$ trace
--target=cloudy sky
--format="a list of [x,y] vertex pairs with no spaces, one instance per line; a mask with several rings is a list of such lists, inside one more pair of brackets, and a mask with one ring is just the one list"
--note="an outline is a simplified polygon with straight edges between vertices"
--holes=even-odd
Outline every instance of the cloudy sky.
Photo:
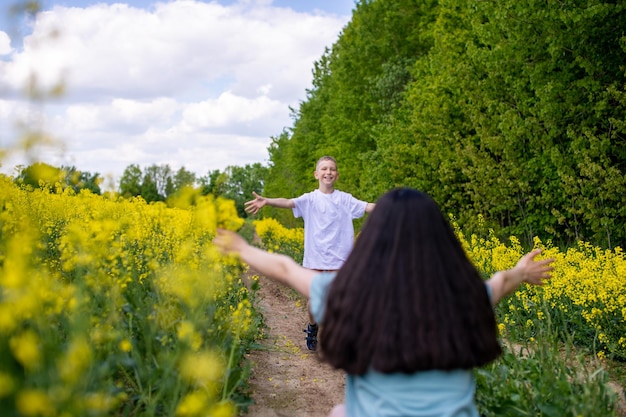
[[[292,124],[289,107],[297,108],[311,85],[313,64],[336,40],[351,17],[354,0],[93,0],[40,0],[43,9],[35,19],[9,18],[8,6],[20,0],[3,0],[0,21],[0,147],[11,152],[1,159],[0,173],[14,174],[14,165],[40,160],[56,166],[75,166],[82,171],[97,172],[116,181],[128,165],[137,164],[142,168],[155,164],[167,164],[175,171],[182,166],[202,177],[212,170],[258,162],[268,164],[267,148],[272,139]],[[24,140],[23,125],[46,131],[51,144],[38,147],[25,156],[16,150]],[[27,85],[36,85],[39,91],[49,92],[59,85],[64,86],[63,95],[54,98],[45,93],[43,100],[27,100],[24,92]]]

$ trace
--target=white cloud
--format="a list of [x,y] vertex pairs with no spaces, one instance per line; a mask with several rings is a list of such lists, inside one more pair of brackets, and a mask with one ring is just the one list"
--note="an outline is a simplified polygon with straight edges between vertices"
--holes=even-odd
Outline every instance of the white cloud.
[[283,98],[293,97],[292,89],[306,87],[303,81],[310,78],[312,63],[336,37],[342,23],[335,18],[310,15],[262,6],[249,9],[241,6],[226,7],[218,4],[192,1],[157,3],[153,11],[130,7],[124,4],[97,4],[83,9],[58,7],[43,13],[34,25],[32,34],[25,39],[24,51],[16,54],[8,70],[9,79],[15,87],[23,85],[30,73],[35,72],[43,85],[49,87],[62,78],[66,78],[70,92],[88,94],[92,97],[130,95],[143,98],[166,94],[173,95],[188,91],[199,83],[206,85],[227,78],[233,84],[227,87],[239,95],[246,95],[266,85],[280,85],[274,92]]
[[[280,120],[281,116],[284,111],[283,103],[270,99],[266,96],[259,96],[253,99],[235,96],[229,91],[221,94],[217,100],[209,100],[189,105],[183,113],[182,130],[188,132],[213,128],[233,127],[235,131],[239,130],[242,126],[251,123],[261,123],[265,120]],[[260,129],[259,134],[272,134],[266,129]]]
[[0,55],[8,55],[12,50],[10,42],[10,38],[6,32],[0,31]]
[[[316,13],[299,13],[287,8],[271,7],[271,1],[241,1],[230,6],[186,0],[154,4],[144,9],[122,4],[96,4],[85,8],[56,6],[38,16],[21,50],[10,50],[10,43],[0,35],[0,54],[4,51],[9,60],[0,61],[0,84],[20,90],[33,75],[41,87],[48,89],[64,79],[67,91],[62,99],[45,102],[41,108],[44,126],[66,143],[66,150],[49,153],[83,170],[118,175],[132,162],[143,166],[168,163],[174,170],[182,166],[202,176],[210,170],[256,162],[265,163],[271,136],[278,135],[290,122],[289,107],[297,107],[311,82],[313,64],[335,40],[346,22],[344,18]],[[21,104],[15,101],[0,102],[0,124],[5,126]]]
[[132,133],[142,132],[153,126],[165,125],[172,119],[179,106],[173,98],[158,98],[147,101],[140,101],[123,98],[115,98],[108,103],[96,104],[85,103],[71,105],[67,107],[65,114],[58,116],[56,120],[64,131],[99,132],[113,130],[122,130]]

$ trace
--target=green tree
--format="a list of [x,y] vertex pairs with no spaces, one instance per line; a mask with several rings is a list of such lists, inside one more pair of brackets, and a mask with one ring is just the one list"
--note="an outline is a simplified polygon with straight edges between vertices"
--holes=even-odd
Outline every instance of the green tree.
[[220,170],[212,170],[205,176],[200,178],[199,181],[202,190],[202,194],[205,195],[211,194],[215,196],[223,195],[224,189],[224,184],[227,179],[226,174],[221,172]]
[[[566,244],[576,239],[590,240],[611,247],[617,233],[624,242],[624,227],[609,231],[616,218],[624,225],[625,207],[624,187],[624,131],[611,120],[624,120],[624,107],[611,92],[623,91],[625,80],[622,64],[626,58],[624,40],[616,33],[626,31],[625,6],[596,1],[589,3],[546,3],[531,0],[520,2],[511,0],[496,2],[442,2],[442,12],[436,28],[437,42],[428,62],[423,63],[425,77],[413,88],[410,103],[414,106],[433,96],[424,96],[423,92],[435,89],[440,93],[433,99],[444,106],[415,110],[410,123],[428,138],[429,132],[447,132],[456,151],[447,155],[457,171],[462,172],[461,182],[446,181],[447,177],[433,188],[433,192],[448,187],[453,195],[467,196],[458,208],[448,205],[447,209],[459,212],[470,225],[479,213],[505,235],[524,237],[529,244],[533,235],[554,239]],[[454,130],[440,124],[441,113],[455,116]],[[428,147],[430,155],[439,154],[442,147]],[[444,205],[450,200],[441,197]]]
[[26,167],[22,167],[18,168],[18,173],[15,179],[15,183],[32,189],[43,188],[55,191],[58,189],[64,190],[69,187],[77,193],[84,189],[86,189],[95,194],[101,194],[100,184],[101,179],[98,173],[93,173],[78,171],[75,166],[65,167],[56,167],[42,162],[38,162]]
[[316,186],[312,174],[316,160],[323,155],[332,155],[337,159],[341,176],[338,187],[348,192],[358,193],[364,199],[375,200],[386,187],[372,187],[371,173],[372,163],[376,164],[377,134],[379,127],[388,122],[391,113],[402,105],[406,88],[412,79],[411,67],[417,58],[428,53],[433,43],[431,27],[436,17],[437,1],[396,0],[392,1],[358,1],[352,18],[335,44],[314,65],[312,87],[307,93],[307,98],[293,114],[294,126],[275,139],[270,147],[270,170],[267,187],[268,195],[298,195]]
[[182,166],[174,175],[172,179],[172,189],[174,193],[186,186],[194,187],[196,184],[196,174],[187,170]]
[[[300,167],[300,158],[291,157],[290,153],[298,147],[291,144],[291,138],[286,130],[280,136],[272,138],[272,142],[268,150],[270,157],[270,165],[267,174],[262,195],[269,197],[283,197],[288,198],[298,196],[315,188],[314,178],[312,174],[315,169],[315,155],[311,154],[304,160],[308,162],[305,167]],[[288,227],[303,227],[302,219],[296,219],[287,210],[271,207],[266,207],[259,213],[259,217],[272,217]]]
[[120,181],[120,192],[124,197],[141,196],[147,201],[164,201],[169,197],[175,195],[178,191],[187,186],[193,187],[196,183],[196,175],[182,167],[175,174],[168,165],[158,165],[154,164],[147,167],[142,170],[137,164],[132,164],[127,167],[124,172]]
[[252,191],[263,194],[264,188],[265,178],[268,168],[263,166],[259,163],[247,164],[243,167],[237,166],[228,166],[222,174],[218,170],[210,172],[208,183],[204,190],[212,194],[234,200],[236,208],[240,217],[247,217],[245,210],[244,203],[253,198]]
[[125,169],[120,180],[120,184],[119,187],[121,195],[127,198],[136,196],[140,196],[142,192],[142,186],[143,174],[141,168],[136,164],[132,164],[125,168]]
[[102,179],[98,173],[93,173],[77,170],[75,166],[65,167],[60,167],[65,173],[65,177],[64,182],[77,193],[84,189],[88,190],[94,194],[100,195],[101,193],[100,184]]
[[533,235],[567,245],[579,239],[610,247],[626,244],[626,139],[625,73],[626,51],[626,4],[606,1],[573,2],[440,0],[436,1],[378,0],[358,2],[351,20],[331,49],[327,50],[313,69],[313,87],[294,115],[294,125],[272,140],[266,190],[268,196],[295,196],[310,189],[311,167],[319,156],[329,154],[339,159],[340,187],[372,201],[389,188],[404,185],[418,188],[432,195],[444,211],[454,214],[470,233],[493,227],[504,238],[514,234],[530,246]]
[[[168,164],[160,165],[153,164],[143,169],[144,177],[143,181],[146,185],[147,189],[151,189],[155,186],[159,197],[159,201],[163,201],[169,194],[174,191],[172,180],[172,170]],[[153,202],[157,200],[149,200]]]
[[59,187],[63,190],[67,185],[65,180],[66,174],[63,169],[41,162],[37,162],[25,167],[18,167],[18,173],[14,181],[17,184],[23,187],[34,189],[40,188],[55,191]]
[[165,196],[160,193],[156,182],[151,175],[146,173],[142,179],[141,188],[141,197],[148,203],[152,202],[165,201]]

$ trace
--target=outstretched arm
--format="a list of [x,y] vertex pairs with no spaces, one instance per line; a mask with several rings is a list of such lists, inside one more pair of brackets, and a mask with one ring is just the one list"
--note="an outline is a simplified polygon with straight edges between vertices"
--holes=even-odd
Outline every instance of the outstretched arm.
[[240,256],[241,260],[249,265],[260,274],[266,276],[292,288],[302,295],[308,298],[310,293],[310,285],[313,278],[317,272],[303,267],[297,263],[291,258],[283,254],[270,253],[250,245],[240,236],[234,232],[219,228],[213,242],[224,254]]
[[375,203],[367,203],[365,210],[365,212],[369,214],[373,211],[375,207]]
[[496,272],[487,282],[491,289],[492,295],[492,304],[497,304],[501,299],[514,291],[524,282],[535,285],[543,285],[544,281],[551,278],[551,272],[554,268],[551,266],[554,260],[553,258],[538,260],[534,259],[541,253],[541,249],[536,249],[524,255],[512,269]]
[[256,192],[252,192],[255,199],[244,203],[244,207],[245,211],[252,214],[256,214],[260,209],[266,205],[281,208],[294,208],[295,204],[292,199],[280,198],[266,198],[257,194]]

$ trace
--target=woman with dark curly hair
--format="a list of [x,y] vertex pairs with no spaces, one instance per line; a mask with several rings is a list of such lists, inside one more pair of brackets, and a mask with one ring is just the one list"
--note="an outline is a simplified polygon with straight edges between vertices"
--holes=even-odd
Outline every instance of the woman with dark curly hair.
[[374,210],[367,220],[346,262],[336,274],[318,273],[302,267],[285,255],[269,253],[249,245],[239,235],[220,229],[214,241],[224,253],[237,255],[261,274],[289,286],[310,299],[310,310],[321,326],[320,353],[322,360],[347,373],[345,403],[335,407],[329,416],[478,416],[474,402],[475,382],[471,370],[497,358],[501,354],[493,305],[524,282],[539,285],[550,276],[552,259],[537,260],[539,249],[524,255],[512,269],[498,272],[485,282],[467,256],[449,223],[435,202],[427,194],[408,188],[398,188],[387,193],[379,199]]

